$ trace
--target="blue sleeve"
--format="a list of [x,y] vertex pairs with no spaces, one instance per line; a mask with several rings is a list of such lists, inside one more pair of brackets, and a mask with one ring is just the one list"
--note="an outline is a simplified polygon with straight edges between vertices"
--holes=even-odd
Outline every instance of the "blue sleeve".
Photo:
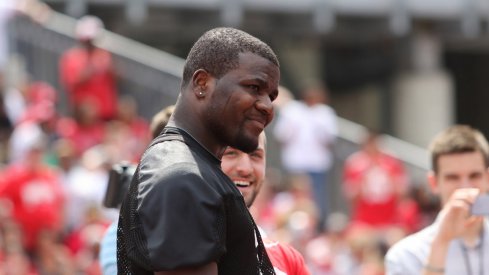
[[117,245],[117,221],[113,222],[107,230],[101,242],[101,247],[99,255],[100,264],[102,268],[103,275],[110,275],[117,274],[117,251],[116,253]]

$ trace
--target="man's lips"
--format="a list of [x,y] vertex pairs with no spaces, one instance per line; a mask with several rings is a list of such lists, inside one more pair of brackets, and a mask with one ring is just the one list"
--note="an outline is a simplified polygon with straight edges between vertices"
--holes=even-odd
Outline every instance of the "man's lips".
[[253,131],[256,131],[256,133],[260,133],[265,129],[265,125],[262,121],[256,120],[249,120],[250,130],[252,127]]
[[252,116],[254,117],[250,117],[249,119],[254,122],[258,124],[261,124],[259,125],[263,128],[265,128],[267,124],[268,126],[269,121],[268,120],[266,117],[256,116]]
[[238,187],[248,187],[252,184],[251,183],[250,181],[237,180],[234,180],[234,184]]

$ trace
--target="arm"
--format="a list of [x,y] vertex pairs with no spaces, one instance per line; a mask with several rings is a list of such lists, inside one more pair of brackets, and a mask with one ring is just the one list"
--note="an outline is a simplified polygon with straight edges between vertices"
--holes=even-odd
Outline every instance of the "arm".
[[421,262],[413,255],[406,251],[401,251],[404,249],[394,246],[392,250],[392,247],[387,254],[384,262],[385,268],[385,275],[420,275],[421,270],[422,266]]
[[353,207],[361,196],[361,187],[363,179],[362,177],[363,171],[359,171],[358,168],[355,168],[356,165],[354,163],[358,155],[354,154],[349,157],[345,162],[343,172],[343,179],[342,190],[345,197]]
[[218,273],[217,264],[214,262],[201,266],[192,268],[184,268],[176,270],[170,271],[162,271],[156,272],[153,274],[158,275],[217,275]]
[[481,218],[470,216],[470,211],[471,205],[479,193],[479,189],[469,188],[463,188],[455,191],[443,208],[440,214],[441,218],[439,229],[431,245],[428,257],[423,269],[423,275],[427,275],[444,274],[445,265],[445,261],[449,246],[451,241],[462,236],[467,229],[481,222]]
[[71,90],[75,87],[78,80],[78,76],[80,73],[80,69],[78,69],[75,63],[76,56],[75,55],[74,50],[69,50],[63,54],[60,60],[59,65],[59,73],[61,82],[65,89],[71,92]]
[[433,242],[431,246],[430,253],[426,262],[424,266],[422,274],[427,275],[444,274],[444,269],[446,256],[448,251],[449,244],[450,243],[446,241],[439,238],[436,238]]

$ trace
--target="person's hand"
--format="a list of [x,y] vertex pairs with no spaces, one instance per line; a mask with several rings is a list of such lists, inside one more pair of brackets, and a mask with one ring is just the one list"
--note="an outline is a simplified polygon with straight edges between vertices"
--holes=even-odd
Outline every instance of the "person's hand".
[[456,190],[444,206],[440,214],[441,216],[441,220],[439,230],[436,238],[438,242],[443,242],[447,243],[456,238],[458,238],[470,227],[482,219],[480,217],[472,216],[470,215],[471,206],[480,192],[479,189],[473,188],[462,188]]
[[446,257],[451,241],[472,230],[474,226],[483,221],[481,217],[473,216],[470,214],[471,207],[480,192],[477,188],[462,188],[456,190],[445,204],[439,215],[440,222],[438,231],[431,245],[430,252],[421,274],[425,275],[438,274],[444,273],[446,262]]

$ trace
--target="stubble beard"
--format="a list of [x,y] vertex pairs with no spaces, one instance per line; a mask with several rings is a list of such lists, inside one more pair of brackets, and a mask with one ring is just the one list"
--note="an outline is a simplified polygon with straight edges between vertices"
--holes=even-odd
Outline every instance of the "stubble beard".
[[246,153],[250,153],[257,149],[259,144],[259,135],[253,137],[251,133],[246,133],[244,130],[245,125],[242,124],[238,125],[226,125],[218,119],[209,118],[208,128],[222,144],[233,147],[242,151]]
[[252,193],[250,195],[249,199],[245,201],[245,203],[248,209],[249,208],[250,208],[255,200],[257,196],[258,192],[256,191],[252,191]]
[[258,136],[255,138],[250,137],[244,133],[243,132],[243,127],[241,127],[240,130],[237,135],[234,139],[234,145],[229,145],[240,150],[246,153],[250,153],[257,149],[258,147]]

